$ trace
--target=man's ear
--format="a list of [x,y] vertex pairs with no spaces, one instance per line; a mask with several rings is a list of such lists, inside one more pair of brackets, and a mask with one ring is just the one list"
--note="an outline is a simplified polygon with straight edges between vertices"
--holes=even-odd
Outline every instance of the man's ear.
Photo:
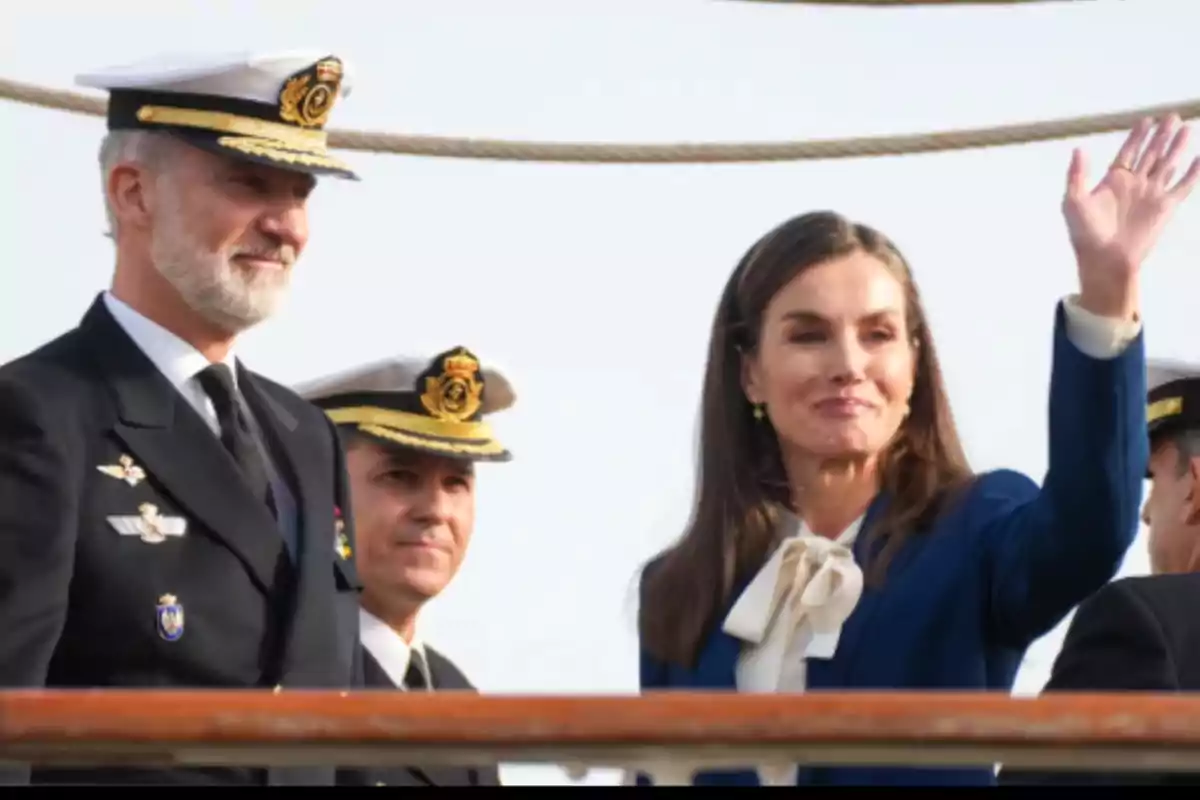
[[1189,458],[1188,465],[1188,470],[1186,478],[1189,483],[1189,491],[1185,500],[1187,525],[1200,525],[1200,456]]
[[153,176],[148,170],[139,165],[131,163],[120,163],[110,171],[106,187],[110,203],[118,226],[134,228],[149,227],[153,188]]

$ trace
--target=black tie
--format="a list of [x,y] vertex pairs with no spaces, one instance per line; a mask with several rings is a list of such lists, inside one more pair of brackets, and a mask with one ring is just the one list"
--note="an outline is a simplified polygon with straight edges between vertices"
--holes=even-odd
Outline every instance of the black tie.
[[417,658],[414,654],[410,659],[409,665],[404,677],[404,687],[411,690],[425,690],[427,686],[424,675],[417,663]]
[[231,368],[223,364],[212,364],[197,375],[201,386],[213,402],[221,431],[220,440],[240,467],[253,494],[263,502],[275,513],[274,500],[265,465],[242,404],[237,401]]

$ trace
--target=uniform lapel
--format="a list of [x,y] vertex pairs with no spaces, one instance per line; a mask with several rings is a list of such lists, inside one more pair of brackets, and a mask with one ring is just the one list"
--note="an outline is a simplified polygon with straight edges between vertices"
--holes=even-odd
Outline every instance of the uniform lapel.
[[389,677],[370,650],[364,648],[363,659],[365,684],[368,689],[399,689]]
[[318,674],[311,673],[314,665],[328,665],[335,657],[336,622],[333,604],[334,534],[332,528],[322,531],[313,524],[327,517],[332,527],[333,468],[331,458],[319,446],[320,439],[301,428],[296,417],[267,391],[254,375],[239,365],[239,385],[256,418],[281,473],[293,489],[297,511],[297,551],[298,583],[293,610],[288,627],[285,661],[281,681],[286,685],[326,685],[329,669],[321,667]]
[[187,513],[240,558],[259,587],[266,593],[276,582],[278,569],[287,567],[284,546],[269,510],[252,495],[239,473],[236,464],[206,424],[113,319],[98,297],[80,326],[115,397],[118,417],[113,426],[114,433],[128,446],[133,457]]
[[[446,766],[424,767],[408,766],[386,770],[404,771],[418,785],[441,786],[461,786],[474,784],[474,770],[466,767]],[[452,690],[467,688],[457,670],[447,669],[438,655],[426,648],[427,660],[433,683],[433,689]],[[388,676],[386,672],[372,654],[364,648],[364,671],[367,688],[389,688],[403,691]],[[387,783],[396,784],[401,781],[392,780]]]
[[[365,648],[363,653],[365,682],[368,689],[383,688],[404,691],[394,683],[372,653]],[[389,773],[404,772],[415,785],[423,785],[434,786],[439,785],[427,774],[426,770],[416,767],[389,767],[379,771]],[[387,783],[394,784],[401,783],[393,776]]]
[[[433,691],[461,691],[469,688],[462,674],[452,666],[438,653],[426,646],[426,661],[429,669]],[[439,766],[425,768],[411,767],[410,770],[418,777],[425,778],[432,786],[460,786],[476,784],[475,770],[464,766]]]

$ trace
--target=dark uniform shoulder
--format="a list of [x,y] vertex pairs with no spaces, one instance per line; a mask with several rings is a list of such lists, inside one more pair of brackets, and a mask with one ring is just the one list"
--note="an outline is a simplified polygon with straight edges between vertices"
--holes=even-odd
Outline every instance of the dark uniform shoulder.
[[293,389],[279,383],[256,372],[250,371],[252,378],[261,391],[272,401],[292,415],[303,428],[311,430],[329,429],[331,439],[336,439],[331,422],[319,408],[304,398]]
[[53,381],[60,375],[65,377],[76,374],[90,367],[93,361],[85,349],[85,343],[78,329],[65,332],[52,340],[24,353],[0,366],[0,380],[23,382]]
[[96,366],[78,330],[72,330],[0,366],[0,393],[8,398],[7,402],[18,402],[27,398],[49,411],[67,408],[90,402],[90,397],[86,389],[96,383]]
[[302,397],[293,389],[269,378],[262,374],[251,370],[250,374],[256,383],[276,401],[286,404],[289,409],[302,409],[304,413],[319,412],[313,405]]
[[446,655],[426,644],[424,650],[429,663],[429,667],[434,676],[439,688],[475,690],[475,686],[470,681],[459,667]]
[[[1102,594],[1106,597],[1115,594],[1120,594],[1137,599],[1158,616],[1175,617],[1181,608],[1194,609],[1200,602],[1200,573],[1171,574],[1132,576],[1114,580],[1098,591],[1094,597],[1100,599]],[[1200,618],[1196,622],[1200,626]]]
[[1145,596],[1156,596],[1162,593],[1200,592],[1200,572],[1190,572],[1189,573],[1146,575],[1124,577],[1113,581],[1105,588],[1116,587]]

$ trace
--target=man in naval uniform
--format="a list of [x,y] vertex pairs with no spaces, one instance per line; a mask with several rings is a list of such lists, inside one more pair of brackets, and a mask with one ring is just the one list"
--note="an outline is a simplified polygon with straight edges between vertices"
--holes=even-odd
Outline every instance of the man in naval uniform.
[[[421,608],[444,590],[459,569],[472,535],[475,513],[475,462],[510,460],[510,453],[499,443],[483,418],[513,405],[514,390],[499,370],[483,369],[474,354],[460,347],[429,358],[395,360],[376,363],[300,387],[299,392],[322,408],[337,425],[344,442],[358,542],[358,567],[364,586],[360,614],[367,686],[412,691],[473,690],[471,683],[447,657],[422,642],[416,627]],[[427,766],[345,773],[339,782],[396,785],[473,786],[500,785],[497,766],[481,767]]]
[[[1148,363],[1148,426],[1151,454],[1148,477],[1152,486],[1143,508],[1143,521],[1149,530],[1151,575],[1114,580],[1078,606],[1044,691],[1200,693],[1200,539],[1200,364],[1153,360]],[[1183,773],[1154,770],[1121,773],[1038,772],[1013,769],[1001,771],[1001,784],[1042,785],[1054,784],[1200,786],[1200,772]]]
[[[325,416],[288,389],[249,370],[234,354],[237,335],[269,317],[281,300],[307,238],[306,201],[320,174],[354,178],[352,171],[326,151],[324,127],[332,108],[350,85],[343,62],[318,52],[156,62],[81,77],[80,84],[109,91],[106,138],[100,152],[104,200],[116,252],[111,288],[99,294],[76,329],[0,368],[0,686],[23,688],[347,688],[362,685],[357,619],[358,593],[350,518],[337,547],[335,509],[345,506],[346,476],[335,430]],[[334,767],[150,769],[33,766],[33,783],[332,784]],[[30,779],[27,769],[5,777],[16,782]]]

